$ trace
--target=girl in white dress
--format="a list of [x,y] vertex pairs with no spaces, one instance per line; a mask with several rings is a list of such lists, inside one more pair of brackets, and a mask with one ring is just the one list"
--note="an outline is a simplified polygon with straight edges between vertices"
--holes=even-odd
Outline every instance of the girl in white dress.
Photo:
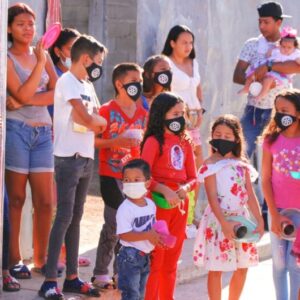
[[238,118],[232,115],[225,115],[218,118],[214,123],[212,127],[211,140],[212,150],[213,154],[206,160],[200,169],[199,174],[200,181],[204,182],[209,203],[201,220],[194,246],[194,261],[196,265],[204,267],[208,271],[208,286],[209,300],[221,299],[222,283],[221,285],[222,272],[227,271],[234,271],[230,284],[229,293],[229,299],[239,299],[244,285],[247,273],[247,267],[258,264],[258,258],[257,249],[255,243],[241,242],[236,242],[235,237],[234,229],[239,223],[227,220],[227,216],[241,216],[249,218],[248,208],[256,220],[257,226],[255,232],[262,235],[264,231],[263,221],[257,199],[254,193],[251,182],[257,178],[257,172],[244,158],[244,139]]

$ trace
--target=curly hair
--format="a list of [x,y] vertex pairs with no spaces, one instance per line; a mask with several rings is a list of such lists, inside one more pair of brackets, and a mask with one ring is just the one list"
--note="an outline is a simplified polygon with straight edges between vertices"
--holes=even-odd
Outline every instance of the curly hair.
[[[211,137],[216,129],[218,125],[224,125],[230,128],[233,132],[237,146],[232,151],[233,155],[239,158],[246,159],[245,150],[245,139],[243,133],[243,132],[239,119],[235,116],[231,114],[226,114],[217,118],[213,124],[211,130]],[[216,152],[214,149],[212,149],[213,153]]]
[[[144,136],[143,140],[141,143],[141,152],[148,137],[153,136],[155,137],[159,144],[160,155],[162,155],[162,151],[165,140],[164,141],[165,125],[165,117],[167,112],[173,107],[179,103],[184,103],[182,99],[173,93],[169,92],[163,92],[158,95],[154,100],[152,104],[150,109],[148,122],[146,130]],[[188,140],[183,130],[180,136],[183,139]]]
[[295,107],[296,111],[300,113],[300,90],[298,89],[287,89],[289,90],[285,90],[278,94],[277,95],[274,102],[274,106],[272,114],[272,117],[263,132],[262,137],[263,139],[267,141],[270,145],[274,143],[282,131],[276,124],[274,118],[276,111],[276,107],[275,107],[277,99],[279,98],[283,98],[288,101],[292,103]]

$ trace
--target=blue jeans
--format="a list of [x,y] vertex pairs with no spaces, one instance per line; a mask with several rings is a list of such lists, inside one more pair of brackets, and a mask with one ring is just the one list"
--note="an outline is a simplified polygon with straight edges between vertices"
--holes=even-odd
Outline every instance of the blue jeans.
[[244,134],[247,145],[247,154],[249,158],[251,157],[256,147],[256,141],[257,137],[261,135],[263,130],[268,123],[270,119],[272,109],[264,109],[256,108],[253,106],[247,105],[244,111],[244,113],[241,120],[241,124],[243,129]]
[[[298,293],[300,286],[300,268],[297,266],[295,257],[291,255],[292,242],[278,238],[275,234],[271,233],[270,234],[272,250],[273,270],[273,279],[275,287],[276,295],[277,300],[298,300]],[[296,227],[300,227],[300,217],[295,216],[292,220]],[[271,220],[270,214],[268,219]]]
[[117,260],[118,264],[118,287],[121,291],[122,295],[122,300],[143,300],[144,298],[145,287],[149,272],[150,260],[150,254],[146,254],[132,247],[121,247],[118,256]]
[[8,270],[9,266],[9,215],[8,198],[5,186],[4,189],[4,194],[3,213],[3,235],[2,254],[2,269],[4,270]]

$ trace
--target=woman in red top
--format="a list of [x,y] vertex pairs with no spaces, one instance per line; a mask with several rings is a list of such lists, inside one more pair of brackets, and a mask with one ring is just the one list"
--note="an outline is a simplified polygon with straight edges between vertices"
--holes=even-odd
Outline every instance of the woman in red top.
[[150,190],[161,193],[172,208],[167,209],[157,206],[157,212],[156,216],[157,220],[166,220],[171,234],[177,236],[177,241],[175,247],[170,249],[158,248],[154,249],[151,265],[150,273],[146,288],[145,300],[154,300],[159,299],[170,300],[174,299],[174,294],[177,266],[177,262],[181,253],[183,242],[185,238],[185,231],[187,216],[188,200],[187,193],[195,187],[196,179],[196,169],[193,154],[192,146],[185,133],[184,103],[177,95],[167,92],[158,95],[154,100],[151,106],[147,128],[141,145],[142,151],[142,158],[148,162],[151,168],[153,183]]

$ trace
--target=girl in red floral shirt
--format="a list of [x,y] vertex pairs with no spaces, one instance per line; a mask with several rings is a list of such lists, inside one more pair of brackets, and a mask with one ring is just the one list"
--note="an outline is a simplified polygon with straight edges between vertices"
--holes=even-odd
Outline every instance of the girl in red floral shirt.
[[221,299],[222,286],[221,284],[222,272],[227,271],[234,271],[230,284],[229,293],[229,299],[239,299],[244,285],[247,273],[247,267],[258,264],[258,256],[255,244],[245,239],[239,241],[236,237],[235,230],[240,223],[228,219],[229,217],[238,216],[249,218],[249,213],[247,208],[249,208],[256,220],[257,224],[255,231],[258,237],[262,235],[264,230],[263,222],[256,197],[252,187],[251,182],[257,178],[257,173],[252,166],[247,163],[244,157],[244,139],[239,121],[234,115],[225,115],[218,118],[212,126],[211,140],[210,142],[213,154],[205,161],[199,172],[199,179],[205,183],[205,187],[209,203],[202,217],[195,243],[194,252],[194,260],[196,265],[203,267],[208,271],[208,289],[209,299]]

